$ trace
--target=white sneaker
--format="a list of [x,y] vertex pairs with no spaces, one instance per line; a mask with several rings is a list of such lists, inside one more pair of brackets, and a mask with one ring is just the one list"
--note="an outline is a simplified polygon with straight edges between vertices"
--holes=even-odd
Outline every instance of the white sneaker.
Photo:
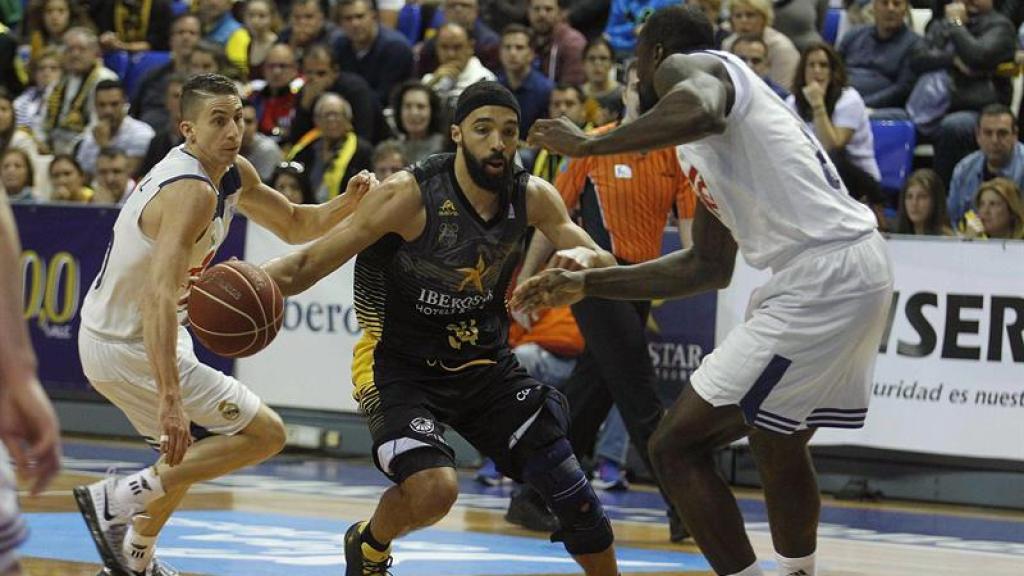
[[104,566],[115,567],[114,574],[120,576],[121,564],[119,548],[112,547],[111,528],[125,526],[135,513],[132,507],[117,503],[113,498],[114,491],[120,479],[113,473],[103,480],[87,486],[81,486],[74,488],[73,492],[77,505],[93,539]]

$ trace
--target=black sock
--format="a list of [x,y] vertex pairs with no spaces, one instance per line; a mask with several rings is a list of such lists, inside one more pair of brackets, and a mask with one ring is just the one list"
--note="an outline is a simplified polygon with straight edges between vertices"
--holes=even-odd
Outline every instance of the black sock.
[[367,544],[372,548],[380,552],[387,552],[390,543],[385,544],[378,541],[373,535],[371,531],[369,521],[361,532],[361,541]]

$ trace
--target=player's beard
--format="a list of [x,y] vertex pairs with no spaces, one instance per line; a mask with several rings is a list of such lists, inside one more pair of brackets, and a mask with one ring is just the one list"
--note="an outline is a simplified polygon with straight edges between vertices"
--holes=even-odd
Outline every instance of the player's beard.
[[[498,151],[482,160],[477,158],[464,147],[463,154],[468,173],[475,184],[491,193],[498,194],[506,190],[512,180],[512,156],[505,157]],[[503,169],[498,175],[493,175],[487,172],[484,164],[492,160],[501,160],[505,163]]]

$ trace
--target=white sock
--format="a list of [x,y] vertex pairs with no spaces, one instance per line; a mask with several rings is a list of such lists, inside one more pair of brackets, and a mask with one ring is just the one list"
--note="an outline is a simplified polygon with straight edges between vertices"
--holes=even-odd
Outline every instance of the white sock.
[[155,553],[157,536],[147,537],[135,532],[134,527],[130,526],[124,540],[122,547],[122,553],[127,566],[130,570],[135,572],[144,573],[151,561]]
[[816,572],[815,567],[815,552],[809,555],[801,558],[788,558],[776,553],[776,559],[778,564],[779,576],[815,576]]
[[756,560],[753,564],[742,570],[730,576],[764,576],[764,574]]
[[124,478],[118,482],[114,495],[115,500],[122,503],[129,502],[135,504],[137,509],[144,509],[149,503],[165,494],[161,480],[152,467],[148,467],[143,470]]

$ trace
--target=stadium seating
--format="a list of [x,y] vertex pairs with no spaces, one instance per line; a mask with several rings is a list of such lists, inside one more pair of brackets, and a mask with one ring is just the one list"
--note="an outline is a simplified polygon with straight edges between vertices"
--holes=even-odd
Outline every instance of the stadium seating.
[[908,120],[872,120],[871,125],[874,141],[874,148],[877,162],[881,175],[881,184],[887,193],[896,194],[902,187],[912,167],[913,161],[913,154],[916,142],[916,133],[914,124]]
[[146,73],[152,69],[157,68],[166,64],[170,61],[171,56],[170,52],[164,51],[148,51],[135,54],[131,59],[131,65],[126,75],[122,76],[126,92],[132,99],[138,88],[139,81],[144,77]]

